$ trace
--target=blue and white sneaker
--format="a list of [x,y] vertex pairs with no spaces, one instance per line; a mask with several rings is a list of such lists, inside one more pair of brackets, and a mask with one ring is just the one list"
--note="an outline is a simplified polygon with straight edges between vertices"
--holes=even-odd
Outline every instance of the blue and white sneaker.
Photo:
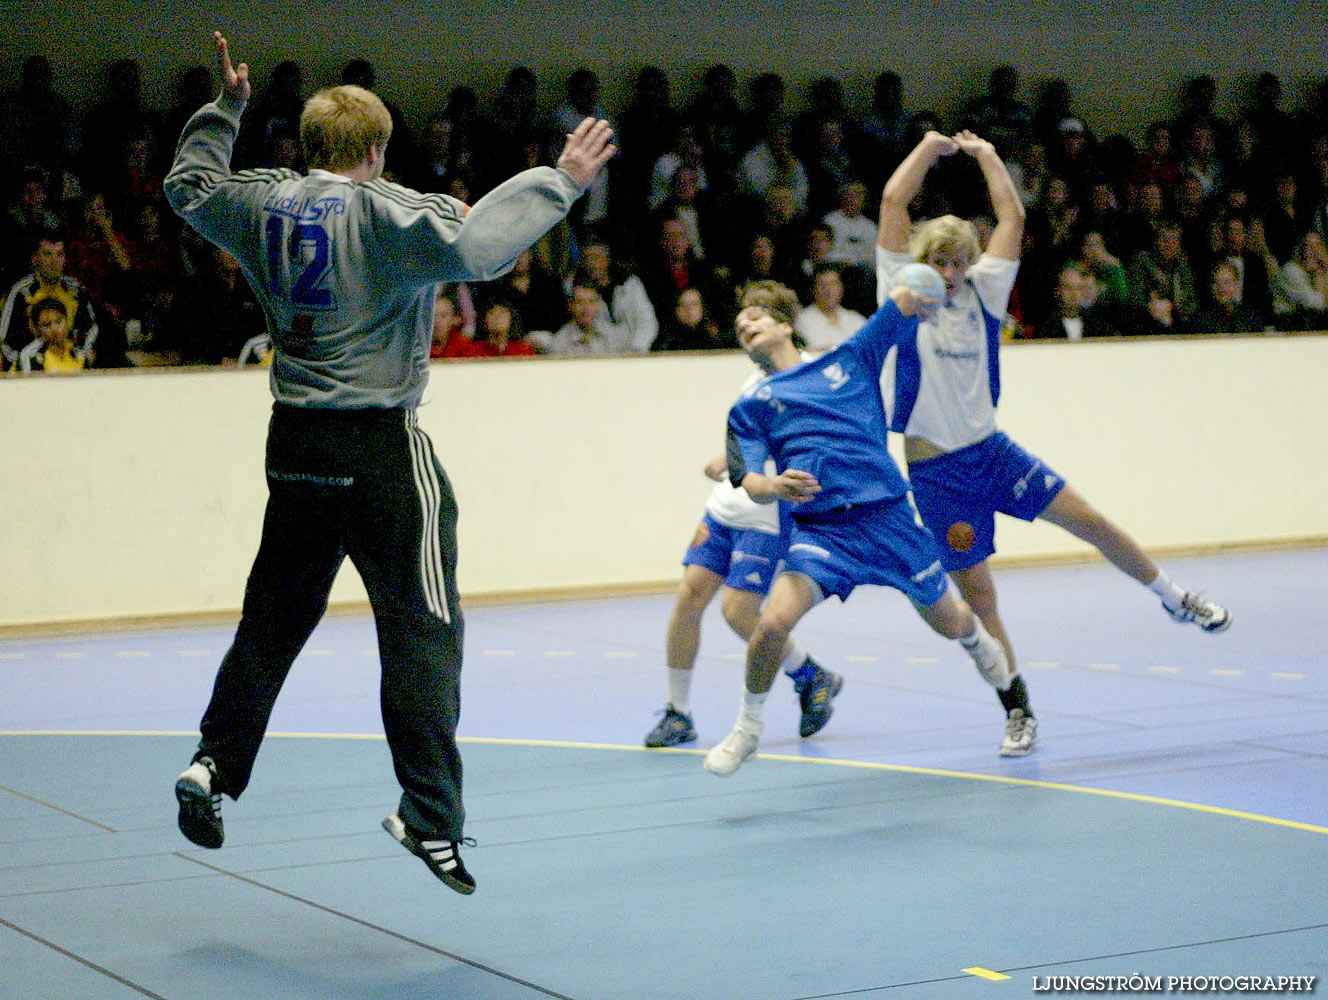
[[679,712],[670,705],[665,709],[659,722],[645,737],[644,746],[648,748],[669,747],[697,740],[697,734],[690,715]]
[[807,738],[820,731],[828,722],[833,712],[832,702],[843,687],[843,676],[818,666],[809,656],[808,661],[816,669],[813,677],[804,685],[796,687],[802,712],[799,727],[800,737]]

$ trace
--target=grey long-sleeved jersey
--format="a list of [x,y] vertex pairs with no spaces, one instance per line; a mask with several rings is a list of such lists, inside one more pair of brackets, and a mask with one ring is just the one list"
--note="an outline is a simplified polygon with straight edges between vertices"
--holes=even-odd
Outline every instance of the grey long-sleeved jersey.
[[186,125],[164,187],[172,207],[195,231],[236,257],[266,315],[275,348],[271,372],[272,393],[280,403],[323,408],[412,407],[419,403],[427,379],[434,284],[440,281],[487,280],[507,272],[516,256],[564,217],[583,190],[565,170],[543,167],[522,171],[470,207],[441,193],[425,195],[381,179],[358,184],[339,174],[313,169],[306,177],[288,169],[230,170],[229,163],[244,104],[224,92],[216,102],[204,106]]

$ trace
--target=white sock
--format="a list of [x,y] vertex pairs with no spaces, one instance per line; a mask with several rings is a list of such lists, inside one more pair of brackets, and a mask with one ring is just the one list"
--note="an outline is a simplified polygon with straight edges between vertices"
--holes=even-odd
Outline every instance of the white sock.
[[693,670],[667,668],[668,701],[674,710],[683,714],[690,714],[689,695]]
[[763,729],[763,719],[764,705],[769,693],[754,693],[744,690],[739,716],[735,728],[739,728],[751,734],[759,736]]
[[791,674],[801,667],[807,658],[807,652],[795,640],[789,639],[786,643],[786,648],[792,649],[780,664],[780,670],[787,674]]
[[1161,598],[1162,602],[1170,611],[1180,606],[1185,596],[1185,591],[1172,582],[1165,571],[1159,570],[1157,577],[1146,586]]
[[984,655],[984,659],[992,662],[999,661],[1005,664],[1006,682],[1004,687],[996,687],[1000,691],[1007,691],[1014,678],[1010,671],[1007,657],[1004,648],[985,628],[975,613],[973,630],[968,636],[962,637],[957,641],[971,654],[980,650]]

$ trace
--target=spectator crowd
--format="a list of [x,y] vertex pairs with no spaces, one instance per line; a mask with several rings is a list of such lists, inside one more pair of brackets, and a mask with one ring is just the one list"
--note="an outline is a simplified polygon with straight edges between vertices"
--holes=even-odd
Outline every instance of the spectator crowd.
[[[881,72],[865,108],[850,108],[841,81],[822,77],[795,109],[780,75],[764,72],[742,89],[730,67],[708,69],[693,100],[676,104],[664,70],[642,67],[621,112],[605,111],[598,74],[586,67],[569,74],[556,107],[540,107],[535,73],[513,68],[491,102],[459,85],[427,119],[410,123],[385,94],[394,122],[386,177],[421,191],[441,192],[471,204],[518,169],[547,162],[584,115],[609,118],[622,152],[561,223],[494,283],[439,286],[435,302],[434,357],[618,354],[734,348],[730,323],[736,290],[752,279],[775,278],[794,289],[803,304],[795,329],[811,350],[839,344],[875,307],[876,200],[886,177],[927,130],[970,129],[994,143],[1011,170],[1028,213],[1022,264],[1006,324],[1010,339],[1328,329],[1328,79],[1298,109],[1286,110],[1278,77],[1263,73],[1235,116],[1215,113],[1216,83],[1206,75],[1188,81],[1171,117],[1151,124],[1141,145],[1120,134],[1096,135],[1064,80],[1048,79],[1026,104],[1013,66],[993,69],[983,94],[964,104],[952,121],[908,107],[900,76]],[[5,371],[49,371],[137,364],[217,364],[264,355],[264,319],[235,261],[180,227],[163,202],[162,181],[183,123],[218,90],[206,67],[183,72],[173,108],[145,107],[137,63],[125,58],[110,64],[97,104],[77,113],[61,94],[48,59],[32,55],[0,98],[0,333]],[[297,121],[309,88],[298,62],[276,65],[247,108],[232,165],[302,168]],[[952,212],[984,225],[967,156],[940,163],[910,209],[914,219]],[[344,66],[340,81],[375,89],[373,66],[359,59]]]

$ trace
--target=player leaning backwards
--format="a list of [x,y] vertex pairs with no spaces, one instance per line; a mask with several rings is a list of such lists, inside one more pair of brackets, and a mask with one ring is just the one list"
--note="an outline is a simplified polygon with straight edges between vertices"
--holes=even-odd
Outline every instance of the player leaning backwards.
[[[886,366],[886,383],[893,388],[885,400],[892,430],[903,434],[908,474],[921,516],[941,546],[943,564],[963,596],[1002,645],[1016,678],[1000,699],[1008,714],[1001,754],[1016,757],[1030,752],[1038,730],[1008,634],[999,613],[995,584],[988,560],[995,550],[995,513],[1051,522],[1092,545],[1125,574],[1154,591],[1168,615],[1177,622],[1192,622],[1210,634],[1227,630],[1233,617],[1225,607],[1176,585],[1129,534],[1097,510],[1064,478],[997,428],[996,410],[1000,395],[999,332],[1018,269],[1025,214],[1007,170],[991,143],[967,131],[949,137],[929,131],[889,178],[882,195],[877,254],[877,302],[885,302],[901,269],[919,260],[936,268],[946,280],[946,294],[939,308],[920,322],[915,337],[901,344]],[[907,209],[940,157],[962,154],[972,157],[981,171],[997,223],[984,249],[971,223],[948,214],[914,226]]]
[[506,272],[517,255],[563,218],[615,150],[607,122],[585,119],[569,137],[556,166],[526,169],[469,207],[445,195],[423,195],[381,178],[392,127],[387,109],[373,93],[350,85],[319,91],[305,104],[299,135],[309,175],[283,169],[230,171],[231,154],[250,88],[247,64],[231,65],[226,38],[214,35],[225,90],[188,121],[164,187],[174,210],[202,236],[236,257],[263,308],[275,347],[269,382],[275,399],[266,448],[267,504],[260,545],[246,588],[241,621],[219,670],[193,761],[176,783],[180,829],[193,842],[210,849],[222,846],[221,794],[238,798],[246,786],[278,692],[294,660],[323,614],[337,568],[348,555],[363,578],[374,612],[379,641],[383,722],[402,796],[383,826],[451,889],[470,894],[476,885],[458,854],[463,835],[462,764],[456,744],[463,627],[456,581],[456,505],[449,482],[415,416],[428,376],[434,286],[441,281],[485,280]]
[[[758,502],[790,502],[793,525],[783,570],[774,582],[748,646],[743,702],[733,731],[706,755],[705,769],[720,775],[732,774],[756,750],[763,726],[763,709],[786,641],[796,623],[815,605],[833,594],[845,600],[859,584],[890,585],[908,596],[925,622],[942,636],[961,642],[985,679],[999,690],[1009,688],[1010,672],[1002,646],[988,634],[968,605],[958,598],[943,569],[937,544],[918,518],[908,486],[886,447],[887,431],[879,379],[889,350],[917,335],[918,315],[930,304],[907,286],[897,286],[867,323],[843,344],[805,363],[793,341],[793,321],[799,306],[793,291],[768,280],[747,286],[735,326],[740,346],[768,373],[735,403],[729,413],[729,478]],[[772,477],[762,471],[770,457],[779,473]]]

